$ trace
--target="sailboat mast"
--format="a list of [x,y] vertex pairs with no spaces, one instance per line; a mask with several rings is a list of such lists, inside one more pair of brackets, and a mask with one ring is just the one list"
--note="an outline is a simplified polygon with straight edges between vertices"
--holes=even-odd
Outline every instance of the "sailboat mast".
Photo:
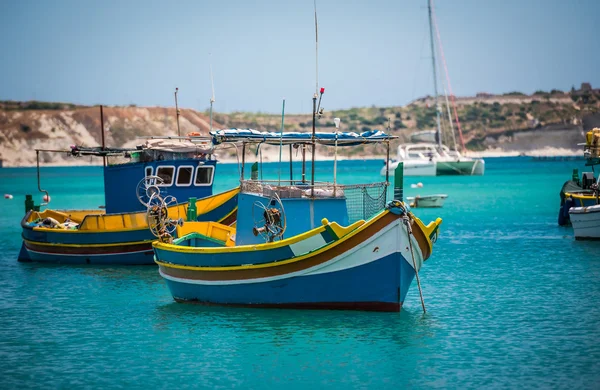
[[429,21],[430,37],[430,41],[432,64],[433,75],[434,91],[434,98],[436,113],[436,140],[439,147],[441,148],[442,144],[441,129],[441,124],[440,111],[438,101],[437,79],[436,68],[435,50],[434,43],[433,29],[432,16],[432,0],[428,0],[428,13]]
[[[209,128],[212,133],[213,127],[213,104],[215,101],[214,85],[213,78],[212,65],[212,61],[210,61],[210,70],[211,84],[211,88],[212,92],[210,102],[210,126]],[[211,56],[210,53],[209,56]]]

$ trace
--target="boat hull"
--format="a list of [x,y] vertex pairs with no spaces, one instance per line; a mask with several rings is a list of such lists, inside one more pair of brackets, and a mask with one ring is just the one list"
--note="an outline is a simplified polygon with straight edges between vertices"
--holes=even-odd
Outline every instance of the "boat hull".
[[415,274],[414,270],[398,252],[377,259],[363,265],[338,271],[332,274],[328,273],[291,277],[278,280],[228,285],[216,285],[194,284],[187,281],[171,277],[161,269],[161,274],[165,279],[174,298],[177,302],[231,306],[245,306],[275,308],[387,311],[395,312],[400,310],[406,294]]
[[410,203],[410,207],[425,208],[436,208],[443,207],[447,195],[431,195],[427,196],[408,197],[407,199]]
[[574,207],[569,210],[570,219],[573,227],[575,238],[578,240],[600,240],[600,205],[593,205],[595,206],[583,207]]
[[[436,176],[436,163],[433,161],[412,161],[403,161],[403,168],[404,176]],[[390,162],[389,172],[390,176],[394,174],[395,170],[399,164],[399,162]],[[380,172],[382,176],[386,176],[386,167],[384,166]]]
[[[415,265],[418,270],[431,253],[431,237],[437,236],[437,227],[441,220],[431,224],[425,230],[413,220],[413,234],[409,236],[401,216],[386,211],[342,237],[332,237],[329,229],[322,229],[315,234],[309,232],[305,238],[292,238],[283,241],[284,245],[271,244],[249,245],[245,248],[198,248],[178,250],[174,245],[155,242],[154,247],[159,270],[176,301],[203,304],[261,307],[393,311],[400,310],[415,274]],[[230,265],[232,252],[236,255],[239,266],[217,266],[221,260]]]
[[[72,216],[79,215],[82,219],[79,229],[57,229],[33,226],[30,222],[35,219],[34,211],[28,213],[21,222],[23,242],[18,260],[24,262],[34,262],[60,264],[132,265],[154,265],[152,243],[156,238],[148,228],[144,213],[129,213],[104,215],[70,210],[60,211],[47,210],[38,214],[42,216]],[[236,219],[238,190],[235,189],[196,201],[201,213],[197,219],[201,221],[212,220],[227,224],[235,223]],[[182,217],[186,214],[181,212]]]
[[438,176],[443,175],[483,175],[485,170],[485,164],[483,159],[467,159],[469,160],[451,161],[438,160],[436,166],[436,173]]

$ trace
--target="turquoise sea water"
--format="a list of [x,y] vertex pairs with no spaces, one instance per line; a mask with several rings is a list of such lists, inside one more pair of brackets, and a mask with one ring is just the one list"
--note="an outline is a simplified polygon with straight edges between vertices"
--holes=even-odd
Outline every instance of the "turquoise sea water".
[[[449,196],[443,209],[414,209],[426,223],[440,215],[444,220],[435,250],[420,273],[427,313],[422,314],[416,282],[412,285],[401,313],[379,313],[222,308],[175,304],[155,267],[48,266],[17,263],[24,194],[33,193],[38,201],[35,169],[0,169],[0,194],[14,194],[14,200],[0,199],[0,383],[2,388],[116,388],[204,387],[209,388],[402,388],[600,388],[600,242],[576,242],[570,229],[557,227],[558,192],[575,167],[583,171],[583,162],[538,162],[523,158],[486,159],[486,174],[482,177],[406,178],[406,195],[445,193]],[[42,186],[50,191],[53,208],[89,208],[104,204],[101,167],[43,168]],[[340,183],[354,183],[377,180],[382,161],[344,161],[338,167]],[[216,192],[236,186],[237,165],[221,164],[217,169]],[[318,181],[331,171],[332,163],[318,162]],[[264,166],[271,175],[276,174],[275,164]],[[423,182],[424,188],[410,189],[410,183]]]

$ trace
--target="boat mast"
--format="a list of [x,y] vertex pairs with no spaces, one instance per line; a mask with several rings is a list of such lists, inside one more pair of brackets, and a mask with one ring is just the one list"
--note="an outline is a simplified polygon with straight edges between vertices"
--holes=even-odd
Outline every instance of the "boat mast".
[[432,0],[428,0],[428,16],[429,20],[430,40],[431,53],[432,63],[433,76],[434,88],[434,98],[436,113],[436,140],[439,148],[441,149],[442,146],[440,116],[440,111],[438,101],[437,79],[436,68],[435,52],[433,31],[432,14]]
[[210,60],[210,69],[211,85],[212,93],[210,101],[210,130],[208,131],[212,131],[213,127],[213,104],[215,101],[214,85],[213,78],[212,66],[212,62]]
[[317,100],[319,87],[318,82],[318,24],[317,17],[316,0],[314,0],[314,6],[315,28],[315,57],[316,61],[315,65],[316,73],[316,77],[315,92],[313,96],[313,103],[312,134],[311,138],[312,148],[311,176],[311,197],[315,196],[314,195],[315,163],[315,149],[316,145],[315,141],[316,121],[317,109],[316,102]]

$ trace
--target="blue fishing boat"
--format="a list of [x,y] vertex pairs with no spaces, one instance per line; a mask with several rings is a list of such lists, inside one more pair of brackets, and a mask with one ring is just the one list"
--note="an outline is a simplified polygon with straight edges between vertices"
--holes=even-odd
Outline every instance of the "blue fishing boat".
[[[180,203],[170,202],[167,210],[174,220],[203,221],[215,221],[228,226],[235,223],[237,212],[237,198],[239,189],[235,188],[213,196],[213,184],[217,161],[213,154],[214,148],[209,137],[193,136],[184,137],[149,137],[144,144],[132,149],[73,147],[65,152],[75,156],[98,156],[104,159],[105,208],[93,210],[55,210],[34,205],[30,194],[26,199],[26,214],[21,222],[23,242],[18,261],[30,261],[50,263],[139,265],[153,263],[152,241],[156,239],[150,230],[146,211],[154,195],[159,194],[189,201]],[[44,200],[50,200],[49,193],[41,188],[38,158],[38,189],[45,193]]]
[[[234,129],[211,132],[215,143],[232,142],[240,143],[244,152],[248,145],[272,144],[300,148],[303,152],[310,146],[313,152],[311,181],[306,180],[306,159],[302,158],[302,178],[294,180],[292,170],[290,180],[259,180],[255,170],[248,181],[241,170],[237,226],[232,227],[212,222],[190,222],[177,227],[179,238],[164,237],[153,244],[156,262],[175,300],[181,302],[215,305],[317,309],[341,309],[387,311],[399,311],[414,277],[419,284],[418,270],[431,255],[441,218],[426,225],[411,212],[402,198],[403,168],[401,164],[395,175],[394,200],[388,200],[389,172],[385,182],[345,185],[336,182],[337,147],[377,143],[388,144],[393,137],[378,131],[361,133],[316,133],[313,125],[313,133],[273,133]],[[314,150],[317,145],[329,145],[335,147],[333,182],[315,182]],[[246,156],[242,151],[242,167]]]

